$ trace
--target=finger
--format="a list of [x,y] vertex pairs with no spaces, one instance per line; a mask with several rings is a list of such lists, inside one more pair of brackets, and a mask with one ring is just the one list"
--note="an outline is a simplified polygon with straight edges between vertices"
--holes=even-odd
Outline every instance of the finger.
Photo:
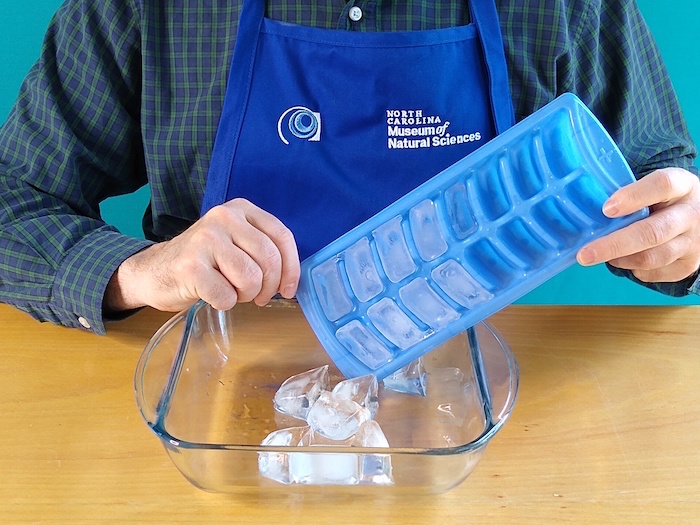
[[689,224],[685,217],[683,209],[677,209],[668,208],[659,211],[642,220],[636,222],[612,233],[593,241],[581,249],[577,255],[577,259],[580,264],[587,266],[617,259],[655,247],[667,242],[687,231]]
[[651,270],[660,269],[673,263],[679,259],[686,257],[690,252],[692,248],[692,240],[687,236],[683,235],[673,239],[669,242],[653,248],[627,256],[607,261],[612,265],[618,268],[633,270]]
[[262,286],[257,296],[253,299],[255,303],[261,306],[267,304],[274,295],[280,290],[283,265],[283,258],[277,243],[280,235],[277,231],[286,229],[278,219],[245,200],[243,216],[245,220],[235,226],[231,240],[254,260],[262,271]]
[[661,203],[667,203],[688,194],[693,189],[694,176],[684,170],[673,168],[667,168],[655,171],[630,184],[619,189],[607,200],[603,207],[603,211],[607,217],[617,217],[627,215],[639,210]]
[[263,281],[263,271],[255,260],[244,250],[230,242],[226,247],[215,252],[215,260],[214,265],[235,289],[238,297],[238,302],[249,302],[256,298],[262,289]]
[[234,286],[218,271],[212,270],[204,277],[195,281],[195,292],[197,296],[218,310],[228,310],[234,307],[238,300],[238,294]]
[[295,239],[292,233],[279,219],[259,208],[255,207],[246,211],[246,217],[250,223],[269,237],[277,248],[280,257],[281,267],[277,290],[287,299],[294,297],[300,276],[300,262]]
[[282,264],[282,258],[276,245],[267,235],[248,223],[241,227],[232,241],[248,255],[256,264],[260,270],[261,285],[258,294],[253,298],[254,302],[260,306],[267,304],[272,297],[277,293],[280,283]]
[[266,304],[278,289],[281,270],[280,256],[276,247],[266,234],[249,223],[246,217],[247,209],[257,209],[252,203],[243,199],[236,199],[209,211],[206,217],[214,226],[212,230],[222,233],[222,242],[208,248],[214,259],[214,264],[236,289],[239,302],[246,302],[255,300],[257,304]]

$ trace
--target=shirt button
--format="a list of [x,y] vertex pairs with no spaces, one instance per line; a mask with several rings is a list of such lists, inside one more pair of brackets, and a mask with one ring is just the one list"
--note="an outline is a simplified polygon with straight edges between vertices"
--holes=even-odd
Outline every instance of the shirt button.
[[363,13],[360,7],[356,6],[354,6],[350,8],[349,13],[348,15],[351,21],[355,22],[359,21],[362,17]]
[[81,316],[81,317],[78,318],[78,321],[83,327],[87,329],[91,329],[91,326],[87,319]]

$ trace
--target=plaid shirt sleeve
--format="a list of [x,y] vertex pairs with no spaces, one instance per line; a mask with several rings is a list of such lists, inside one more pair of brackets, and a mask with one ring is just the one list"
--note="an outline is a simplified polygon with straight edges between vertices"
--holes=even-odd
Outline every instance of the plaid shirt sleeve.
[[[694,164],[697,152],[680,109],[680,105],[653,37],[634,0],[600,0],[589,2],[574,0],[546,1],[526,11],[502,8],[512,2],[504,0],[500,12],[506,50],[508,55],[514,105],[519,120],[564,92],[574,92],[598,116],[617,143],[638,178],[658,168],[677,166],[699,174]],[[694,276],[675,283],[642,283],[629,271],[608,266],[611,272],[668,295],[681,296],[697,290],[700,285],[693,286]]]
[[[655,43],[634,2],[629,2],[630,8],[620,13],[610,11],[602,21],[597,32],[591,33],[588,40],[599,43],[599,55],[606,55],[617,50],[615,61],[605,63],[598,68],[601,75],[608,69],[622,68],[624,75],[618,75],[620,86],[611,85],[594,100],[594,107],[600,107],[601,113],[608,116],[605,124],[624,152],[634,172],[640,177],[660,168],[676,166],[687,169],[698,176],[698,169],[693,163],[697,156],[697,149],[690,138],[689,132],[668,74]],[[671,296],[684,296],[690,293],[700,294],[700,285],[697,273],[677,282],[663,283],[645,283],[636,278],[631,271],[617,268],[607,264],[608,269],[615,275],[626,277],[643,286]],[[628,35],[621,42],[615,43],[616,34]]]
[[642,176],[660,167],[676,166],[698,172],[693,165],[697,152],[680,109],[680,105],[653,37],[634,0],[599,0],[595,1],[565,0],[544,1],[526,10],[505,7],[514,2],[502,0],[500,11],[516,118],[522,119],[564,92],[574,92],[598,116],[617,143],[637,176]]
[[[593,15],[582,28],[578,36],[579,45],[575,49],[576,61],[580,66],[565,77],[566,86],[580,93],[583,101],[598,115],[621,149],[637,177],[642,177],[654,170],[666,167],[682,167],[697,175],[699,170],[693,164],[697,156],[697,149],[691,139],[674,89],[655,42],[635,2],[631,0],[607,2],[611,6]],[[628,270],[616,268],[608,264],[608,268],[613,274],[626,277],[641,285],[671,296],[683,296],[698,290],[693,285],[697,275],[692,275],[678,282],[666,283],[646,283],[639,280]],[[590,1],[589,6],[597,4]]]
[[99,202],[109,195],[133,191],[146,180],[140,163],[138,62],[139,14],[130,1],[110,2],[67,2],[53,19],[44,41],[41,58],[28,75],[0,136],[0,295],[3,301],[12,304],[39,319],[69,326],[83,326],[101,334],[105,332],[102,311],[103,294],[111,275],[125,258],[148,245],[146,241],[126,237],[100,219]]

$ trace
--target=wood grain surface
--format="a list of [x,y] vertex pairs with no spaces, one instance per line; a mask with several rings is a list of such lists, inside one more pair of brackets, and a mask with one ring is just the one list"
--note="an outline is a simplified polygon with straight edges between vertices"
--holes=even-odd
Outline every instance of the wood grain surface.
[[132,385],[136,363],[149,338],[171,315],[145,309],[129,319],[109,326],[107,337],[40,323],[5,305],[0,305],[0,523],[230,523],[245,524],[300,523],[404,524],[645,523],[700,524],[700,307],[643,307],[511,306],[492,317],[490,322],[505,336],[516,356],[521,372],[519,396],[511,419],[490,444],[479,466],[463,484],[445,494],[393,500],[369,496],[306,500],[300,496],[285,498],[263,494],[235,495],[208,493],[195,488],[179,472],[139,415]]

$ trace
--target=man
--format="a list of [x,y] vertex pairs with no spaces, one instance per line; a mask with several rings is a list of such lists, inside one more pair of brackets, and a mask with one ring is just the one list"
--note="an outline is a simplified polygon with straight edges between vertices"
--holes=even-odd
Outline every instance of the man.
[[[68,0],[51,23],[40,62],[32,70],[0,135],[0,298],[41,319],[104,333],[104,320],[145,305],[175,312],[200,298],[223,310],[242,300],[264,304],[277,293],[289,298],[295,294],[301,259],[563,92],[575,92],[607,126],[640,180],[614,194],[603,210],[612,217],[651,206],[651,217],[590,244],[577,255],[581,265],[609,262],[616,271],[673,296],[695,291],[700,257],[700,189],[693,162],[696,154],[661,59],[633,0],[608,0],[599,4],[568,0],[548,0],[524,11],[520,3],[497,0],[365,3],[252,1],[243,3],[227,1],[100,1]],[[390,151],[385,140],[389,110],[448,121],[455,132],[480,138],[454,147]],[[124,237],[100,220],[98,204],[105,197],[134,190],[150,181],[152,200],[143,224],[148,241]]]

